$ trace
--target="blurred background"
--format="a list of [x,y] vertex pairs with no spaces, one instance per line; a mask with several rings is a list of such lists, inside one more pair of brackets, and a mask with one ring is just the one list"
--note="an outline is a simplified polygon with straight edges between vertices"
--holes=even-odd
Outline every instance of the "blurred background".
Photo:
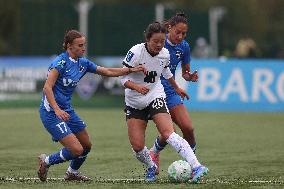
[[[284,153],[283,148],[284,114],[284,0],[0,0],[0,163],[0,188],[67,188],[105,188],[168,188],[172,189],[186,186],[198,188],[284,188]],[[99,65],[107,67],[122,67],[122,60],[132,46],[144,42],[143,33],[148,24],[154,21],[165,21],[178,12],[183,12],[188,16],[189,28],[186,39],[191,46],[191,71],[198,70],[200,80],[195,83],[183,81],[178,67],[176,78],[179,83],[190,94],[190,100],[184,102],[190,112],[197,141],[197,156],[210,170],[206,183],[199,185],[168,183],[167,168],[172,162],[181,158],[169,147],[161,155],[161,169],[157,184],[146,184],[141,182],[144,172],[140,164],[133,156],[128,139],[124,111],[124,89],[121,85],[119,78],[107,78],[92,74],[86,75],[80,82],[74,94],[72,103],[76,111],[87,125],[94,147],[81,171],[95,180],[83,184],[60,182],[68,164],[62,164],[50,170],[49,175],[54,181],[43,183],[37,180],[36,168],[37,164],[36,157],[41,153],[49,154],[59,149],[60,143],[50,143],[50,136],[43,127],[38,111],[41,99],[42,90],[47,74],[48,67],[53,59],[62,52],[63,37],[67,30],[77,29],[87,36],[87,57]],[[154,123],[150,122],[145,138],[147,147],[152,146],[157,133]],[[138,182],[118,182],[122,179],[139,179]]]
[[[143,32],[148,24],[156,20],[163,21],[169,18],[177,12],[184,12],[189,18],[189,29],[186,40],[190,43],[192,59],[191,64],[192,70],[199,70],[199,83],[186,83],[178,76],[177,81],[189,92],[191,99],[185,102],[189,110],[200,111],[284,111],[284,0],[178,0],[174,1],[158,0],[58,0],[0,0],[0,107],[37,107],[40,102],[41,91],[45,80],[48,66],[54,57],[62,51],[63,36],[66,30],[77,29],[86,35],[88,40],[86,56],[98,64],[107,67],[122,67],[121,63],[128,50],[135,44],[143,42]],[[118,78],[105,78],[98,76],[86,75],[77,88],[77,92],[74,97],[73,105],[81,107],[123,107],[124,102],[123,95],[124,91]]]

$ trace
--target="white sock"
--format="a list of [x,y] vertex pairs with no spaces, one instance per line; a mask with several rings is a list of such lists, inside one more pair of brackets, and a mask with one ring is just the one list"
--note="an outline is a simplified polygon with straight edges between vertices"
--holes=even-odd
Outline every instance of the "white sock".
[[150,156],[149,150],[148,150],[146,146],[141,150],[142,151],[136,152],[133,150],[134,153],[137,159],[144,164],[147,168],[151,167],[155,165]]
[[49,166],[49,156],[46,156],[46,157],[44,161],[46,164],[47,165]]
[[67,172],[75,174],[79,173],[78,172],[78,170],[75,170],[73,169],[69,166],[67,170]]
[[181,156],[190,164],[192,168],[195,168],[201,165],[197,159],[195,155],[187,141],[174,132],[173,132],[166,141],[167,141],[167,143],[171,145],[178,153]]

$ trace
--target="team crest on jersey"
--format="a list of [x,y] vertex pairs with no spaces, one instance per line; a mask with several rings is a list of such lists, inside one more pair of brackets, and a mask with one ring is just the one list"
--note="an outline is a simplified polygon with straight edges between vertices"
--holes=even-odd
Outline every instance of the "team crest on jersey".
[[126,61],[129,62],[130,62],[132,58],[134,55],[134,53],[130,51],[129,50],[126,57]]
[[62,60],[58,62],[57,65],[58,67],[59,65],[62,69],[66,63],[66,61],[64,60]]
[[66,61],[64,60],[59,60],[61,61],[57,62],[57,66],[60,66],[62,69],[66,63]]
[[82,72],[83,72],[84,68],[83,66],[80,66],[79,71]]
[[181,58],[182,52],[180,51],[176,51],[176,56],[179,60]]

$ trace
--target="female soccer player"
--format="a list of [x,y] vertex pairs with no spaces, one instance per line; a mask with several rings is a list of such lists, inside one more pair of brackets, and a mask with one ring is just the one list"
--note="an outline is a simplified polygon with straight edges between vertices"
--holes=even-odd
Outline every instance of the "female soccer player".
[[[168,50],[170,54],[170,62],[169,67],[175,78],[175,72],[177,67],[179,63],[181,63],[182,73],[182,77],[187,81],[191,81],[196,82],[198,79],[198,75],[197,71],[190,73],[190,49],[189,44],[185,41],[186,33],[188,29],[187,19],[185,15],[181,13],[177,13],[177,14],[169,19],[165,24],[168,30],[166,38],[165,46]],[[164,88],[166,95],[166,102],[170,112],[171,117],[174,122],[181,130],[183,134],[183,138],[189,143],[195,153],[196,145],[192,123],[186,108],[183,103],[183,100],[175,90],[168,80],[162,77],[161,82]],[[155,174],[159,174],[159,155],[161,150],[163,150],[166,145],[166,141],[161,139],[161,137],[157,137],[153,146],[150,150],[150,154],[154,162],[157,164],[158,168]]]
[[134,72],[145,71],[143,66],[138,66],[134,68],[106,68],[98,66],[94,63],[87,59],[82,57],[85,51],[85,47],[86,39],[82,34],[75,30],[70,30],[65,34],[63,46],[64,52],[55,58],[49,67],[48,72],[48,76],[43,89],[43,96],[39,111],[42,122],[47,131],[50,133],[54,141],[58,141],[64,146],[61,150],[50,155],[41,154],[39,157],[39,164],[38,175],[41,181],[46,181],[48,169],[51,165],[57,164],[71,160],[70,165],[64,177],[65,180],[73,180],[86,181],[91,179],[79,173],[78,170],[82,165],[91,149],[92,145],[90,141],[89,136],[85,128],[87,126],[76,113],[71,105],[71,99],[73,91],[81,78],[88,72],[112,77],[125,75]]
[[186,140],[184,139],[174,132],[173,124],[166,105],[164,89],[160,80],[160,76],[163,75],[165,79],[167,79],[181,98],[188,97],[184,90],[177,85],[169,68],[168,69],[170,56],[168,50],[164,48],[166,37],[166,28],[156,21],[148,26],[145,32],[145,37],[146,43],[138,44],[132,47],[128,52],[123,63],[125,67],[131,68],[138,65],[144,65],[147,71],[146,74],[140,73],[133,73],[123,77],[121,80],[122,84],[126,87],[125,92],[125,100],[126,106],[125,110],[128,129],[128,134],[131,145],[137,159],[143,163],[147,168],[146,176],[145,180],[151,182],[156,180],[155,172],[157,167],[150,157],[149,151],[145,145],[145,132],[148,120],[152,118],[161,136],[162,140],[168,143],[192,166],[194,174],[192,178],[193,182],[198,182],[200,178],[208,172],[208,169],[200,164]]

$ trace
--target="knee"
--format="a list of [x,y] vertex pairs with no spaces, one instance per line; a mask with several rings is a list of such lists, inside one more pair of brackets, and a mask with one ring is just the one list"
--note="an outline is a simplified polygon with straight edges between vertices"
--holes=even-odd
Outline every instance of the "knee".
[[84,151],[91,151],[92,147],[92,143],[88,143],[88,144],[84,146]]
[[80,156],[84,151],[84,148],[80,145],[77,146],[72,148],[71,151],[72,155],[76,157]]

